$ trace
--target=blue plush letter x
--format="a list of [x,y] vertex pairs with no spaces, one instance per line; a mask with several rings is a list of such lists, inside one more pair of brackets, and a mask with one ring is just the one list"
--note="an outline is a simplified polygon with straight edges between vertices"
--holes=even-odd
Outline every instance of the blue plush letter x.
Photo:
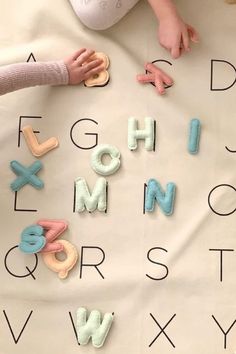
[[42,167],[42,163],[38,160],[37,159],[29,168],[25,167],[18,162],[16,161],[11,161],[10,166],[14,173],[19,177],[12,182],[10,186],[13,191],[19,191],[24,185],[29,184],[36,188],[37,189],[42,189],[44,185],[43,181],[39,179],[36,175],[36,174]]

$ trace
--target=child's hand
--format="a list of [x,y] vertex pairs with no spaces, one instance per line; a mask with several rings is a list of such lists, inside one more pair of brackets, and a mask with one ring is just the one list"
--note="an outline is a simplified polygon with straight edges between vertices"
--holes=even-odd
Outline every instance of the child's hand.
[[95,75],[104,70],[104,66],[102,65],[103,61],[99,59],[95,59],[95,60],[89,58],[94,54],[94,51],[89,49],[82,48],[69,57],[64,60],[64,62],[66,65],[68,70],[69,76],[69,84],[71,85],[75,85],[79,84],[83,81],[86,80],[94,75]]
[[190,40],[196,44],[199,40],[198,35],[195,29],[189,25],[184,23],[182,19],[178,15],[174,14],[176,15],[169,16],[160,20],[158,34],[160,44],[165,48],[170,51],[172,57],[176,59],[181,56],[184,51],[189,52],[190,50]]
[[138,82],[143,83],[154,83],[156,88],[157,93],[161,94],[162,96],[165,92],[165,86],[169,86],[173,85],[173,81],[171,77],[151,63],[145,63],[145,69],[149,72],[146,74],[141,74],[137,75],[137,78]]

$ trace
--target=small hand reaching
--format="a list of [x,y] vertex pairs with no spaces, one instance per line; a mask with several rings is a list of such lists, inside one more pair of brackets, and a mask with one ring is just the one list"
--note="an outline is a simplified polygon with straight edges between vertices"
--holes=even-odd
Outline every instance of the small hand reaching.
[[199,39],[198,35],[195,29],[191,26],[183,22],[183,20],[177,15],[172,15],[174,16],[169,16],[160,20],[158,32],[158,36],[160,44],[169,51],[170,51],[171,55],[174,59],[180,57],[183,52],[190,52],[190,41],[195,42],[193,43],[198,43]]
[[71,85],[75,85],[80,84],[80,83],[101,72],[104,68],[103,61],[99,59],[95,59],[91,58],[95,52],[93,50],[82,48],[64,60],[64,62],[66,65],[68,70],[69,76],[69,84]]

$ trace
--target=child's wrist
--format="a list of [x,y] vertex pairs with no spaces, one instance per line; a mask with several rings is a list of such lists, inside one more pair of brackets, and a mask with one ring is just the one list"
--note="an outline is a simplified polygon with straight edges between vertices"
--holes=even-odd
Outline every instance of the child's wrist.
[[178,18],[179,16],[176,9],[174,8],[168,8],[167,10],[167,8],[163,10],[156,13],[156,15],[159,21],[162,21],[168,19],[174,18]]

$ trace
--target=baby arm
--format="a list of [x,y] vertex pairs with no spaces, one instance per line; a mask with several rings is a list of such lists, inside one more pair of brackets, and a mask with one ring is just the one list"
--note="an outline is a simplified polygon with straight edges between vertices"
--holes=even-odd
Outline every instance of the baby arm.
[[41,62],[33,62],[13,64],[1,67],[0,68],[0,95],[24,88],[40,85],[68,85],[66,84],[74,85],[79,84],[84,80],[103,70],[102,61],[100,60],[93,60],[88,63],[86,63],[90,56],[94,54],[94,51],[83,48],[64,60],[59,61]]
[[148,1],[154,12],[159,22],[158,38],[161,45],[165,48],[170,51],[172,58],[179,58],[183,51],[190,52],[190,40],[195,43],[198,42],[198,35],[194,28],[184,22],[178,13],[176,8],[172,1],[173,0],[148,0]]
[[36,62],[11,64],[6,66],[0,67],[0,95],[24,88],[39,85],[62,85],[68,83],[68,72],[66,66],[62,60],[57,62]]

